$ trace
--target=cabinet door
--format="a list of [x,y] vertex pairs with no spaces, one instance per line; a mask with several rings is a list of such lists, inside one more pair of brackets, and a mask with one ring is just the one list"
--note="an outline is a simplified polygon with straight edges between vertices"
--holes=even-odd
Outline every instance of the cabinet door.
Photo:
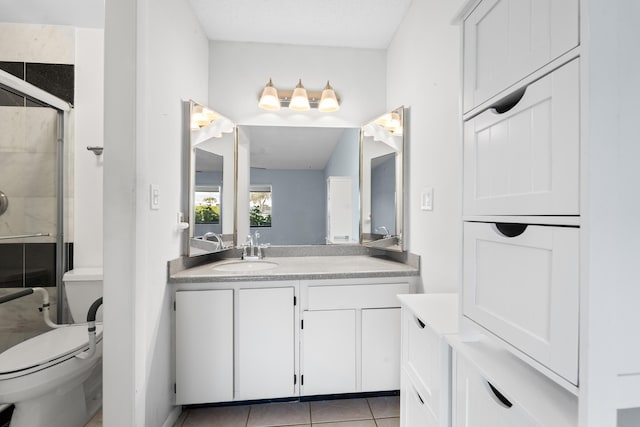
[[401,423],[402,427],[434,427],[445,426],[449,424],[439,423],[431,409],[426,403],[424,398],[409,378],[409,375],[403,370],[402,375],[401,402]]
[[578,215],[580,211],[580,107],[579,60],[576,59],[527,87],[522,97],[512,109],[499,113],[492,108],[464,123],[464,215]]
[[510,400],[508,390],[501,390],[489,382],[467,361],[463,357],[456,355],[455,387],[453,395],[453,410],[455,414],[454,427],[539,427],[540,425],[533,420],[521,406]]
[[356,333],[355,310],[328,310],[326,311],[305,311],[303,320],[302,365],[303,382],[302,383],[302,395],[313,395],[356,392]]
[[352,215],[353,210],[352,205],[353,198],[352,193],[352,184],[351,177],[332,177],[327,178],[327,244],[353,243],[354,239],[354,235],[352,225],[353,220]]
[[577,386],[578,375],[579,323],[579,229],[570,227],[528,225],[521,234],[511,237],[503,233],[506,229],[490,223],[464,222],[463,314],[516,348]]
[[374,391],[398,390],[400,386],[400,334],[401,330],[400,317],[400,308],[391,308],[387,309],[368,309],[362,310],[362,392]]
[[238,340],[238,364],[236,384],[237,399],[254,399],[288,397],[294,396],[294,375],[295,371],[294,358],[294,288],[247,289],[239,289]]
[[579,0],[484,0],[478,6],[464,22],[464,112],[468,111],[525,77],[559,56],[577,46],[579,42]]
[[209,290],[205,291],[176,291],[176,404],[192,404],[229,401],[233,399],[233,290]]
[[403,316],[403,334],[404,368],[411,379],[424,404],[428,406],[436,418],[444,421],[448,420],[447,401],[449,389],[450,355],[450,351],[443,338],[434,332],[431,328],[409,311],[404,311]]

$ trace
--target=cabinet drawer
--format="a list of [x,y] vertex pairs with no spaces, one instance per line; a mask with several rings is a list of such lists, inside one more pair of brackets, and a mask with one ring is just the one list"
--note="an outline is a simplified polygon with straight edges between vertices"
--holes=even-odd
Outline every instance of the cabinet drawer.
[[464,21],[464,112],[468,111],[575,47],[579,44],[579,0],[483,0]]
[[449,361],[450,349],[442,337],[437,334],[427,325],[411,312],[403,310],[403,324],[406,334],[404,353],[405,357],[403,361],[405,368],[416,386],[424,403],[430,407],[436,418],[447,415],[440,414],[441,400],[447,398],[449,378]]
[[394,284],[356,285],[330,286],[310,286],[308,289],[308,310],[342,309],[359,308],[374,308],[399,307],[399,303],[395,295],[409,293],[409,283],[396,283]]
[[403,427],[439,427],[437,419],[426,402],[424,398],[409,378],[409,375],[403,371],[402,376],[401,403],[401,418]]
[[516,348],[572,383],[577,384],[578,365],[579,283],[579,229],[571,227],[503,225],[484,223],[464,222],[463,314]]
[[579,60],[576,59],[528,86],[520,99],[515,92],[511,104],[519,99],[513,108],[501,114],[490,108],[464,124],[464,215],[579,215],[580,146],[579,95]]
[[453,397],[454,427],[540,427],[537,423],[530,417],[522,407],[509,399],[508,390],[502,390],[490,383],[470,364],[462,357],[457,354],[455,366],[455,381]]

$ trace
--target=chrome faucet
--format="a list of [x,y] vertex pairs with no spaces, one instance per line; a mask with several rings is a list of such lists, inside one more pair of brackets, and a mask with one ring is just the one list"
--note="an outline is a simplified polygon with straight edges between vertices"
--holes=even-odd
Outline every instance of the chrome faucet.
[[203,236],[203,240],[209,240],[209,237],[214,237],[219,249],[223,249],[224,245],[223,244],[222,237],[219,235],[215,233],[211,232],[206,232]]
[[241,246],[243,247],[242,259],[247,260],[258,260],[263,258],[262,249],[269,245],[259,245],[258,240],[260,237],[260,233],[256,231],[253,236],[252,234],[247,235],[247,239],[245,244]]

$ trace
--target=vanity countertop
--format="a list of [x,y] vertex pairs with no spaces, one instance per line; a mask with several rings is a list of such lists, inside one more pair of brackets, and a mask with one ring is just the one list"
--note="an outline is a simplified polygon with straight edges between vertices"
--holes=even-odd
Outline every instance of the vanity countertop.
[[359,255],[353,256],[315,256],[293,257],[270,257],[253,263],[276,263],[272,268],[260,270],[230,271],[222,271],[218,268],[233,264],[238,265],[244,262],[237,259],[226,259],[186,269],[171,275],[169,279],[169,283],[188,283],[244,281],[299,280],[335,279],[378,277],[419,276],[419,269],[410,265],[378,257]]

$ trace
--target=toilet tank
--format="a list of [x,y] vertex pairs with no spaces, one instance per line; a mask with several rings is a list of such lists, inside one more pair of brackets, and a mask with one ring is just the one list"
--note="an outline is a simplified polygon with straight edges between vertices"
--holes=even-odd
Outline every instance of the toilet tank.
[[[103,295],[103,268],[76,268],[67,272],[63,276],[63,280],[65,292],[69,309],[74,323],[82,323],[86,322],[87,313],[92,303]],[[98,321],[102,321],[102,309],[99,309],[96,319]]]

